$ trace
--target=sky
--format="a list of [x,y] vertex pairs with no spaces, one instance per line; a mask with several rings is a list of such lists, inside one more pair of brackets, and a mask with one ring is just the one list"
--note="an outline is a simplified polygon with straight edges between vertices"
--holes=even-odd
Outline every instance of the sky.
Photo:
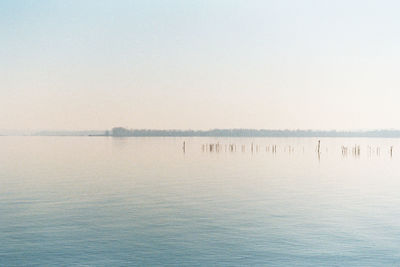
[[194,0],[127,1],[91,0],[31,0],[1,0],[0,5],[0,129],[69,130],[109,129],[116,126],[133,128],[170,129],[201,129],[226,128],[352,130],[367,129],[400,129],[400,28],[400,1],[370,1],[278,0],[274,1]]

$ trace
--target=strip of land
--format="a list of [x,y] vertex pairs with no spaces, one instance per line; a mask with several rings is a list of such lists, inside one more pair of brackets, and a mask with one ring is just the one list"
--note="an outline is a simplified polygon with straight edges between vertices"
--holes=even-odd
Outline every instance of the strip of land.
[[223,129],[201,130],[163,130],[141,129],[130,129],[119,127],[117,127],[110,130],[104,131],[104,133],[93,133],[88,135],[93,136],[101,136],[124,137],[201,137],[375,137],[396,138],[400,138],[400,130],[381,130],[359,131],[339,131],[331,130],[333,131],[299,130],[281,130],[259,129]]
[[159,130],[137,129],[128,129],[120,127],[116,127],[110,131],[106,131],[104,135],[116,137],[138,137],[153,136],[166,137],[170,136],[175,137],[247,137],[377,137],[400,138],[400,130],[381,130],[359,131],[339,131],[331,130],[333,131],[299,130],[279,130],[257,129],[223,129],[201,130]]
[[120,127],[116,127],[109,130],[70,131],[52,131],[22,132],[0,131],[0,136],[20,135],[27,136],[96,136],[123,137],[357,137],[380,138],[400,138],[400,130],[385,130],[387,129],[379,130],[351,131],[321,130],[296,130],[254,129],[222,129],[200,130],[168,130],[146,129],[131,129]]

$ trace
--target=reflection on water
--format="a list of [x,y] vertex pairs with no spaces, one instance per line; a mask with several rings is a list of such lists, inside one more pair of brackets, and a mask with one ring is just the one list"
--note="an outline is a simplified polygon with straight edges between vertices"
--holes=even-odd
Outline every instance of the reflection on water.
[[319,150],[317,138],[119,138],[97,137],[0,137],[0,266],[48,265],[57,266],[86,265],[92,266],[213,265],[326,265],[349,265],[353,266],[396,265],[400,252],[400,223],[398,219],[400,214],[400,156],[396,153],[400,142],[396,139],[321,138]]

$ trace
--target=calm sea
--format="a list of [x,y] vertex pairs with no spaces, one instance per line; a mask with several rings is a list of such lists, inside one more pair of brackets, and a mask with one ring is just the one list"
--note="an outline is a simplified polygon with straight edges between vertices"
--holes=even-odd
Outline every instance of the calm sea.
[[[69,137],[0,137],[0,266],[387,266],[400,265],[400,139],[321,139],[320,155],[316,152],[317,138],[152,138]],[[202,145],[220,143],[219,151],[210,151]],[[354,153],[354,146],[360,146],[360,154]],[[348,153],[342,154],[342,146],[348,147]],[[182,150],[182,141],[186,141],[186,152]],[[236,144],[236,151],[231,151],[230,144]],[[275,154],[271,150],[273,145],[277,146]]]

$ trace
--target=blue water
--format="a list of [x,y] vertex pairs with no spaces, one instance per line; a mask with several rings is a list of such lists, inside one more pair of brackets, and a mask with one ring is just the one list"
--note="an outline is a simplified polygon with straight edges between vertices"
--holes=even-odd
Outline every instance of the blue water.
[[[393,139],[322,139],[320,157],[315,151],[316,139],[308,138],[258,138],[254,139],[162,138],[54,137],[0,137],[0,266],[391,266],[400,264],[400,141]],[[341,145],[352,146],[361,145],[361,156],[341,154]],[[203,143],[222,143],[220,153],[201,150]],[[237,143],[237,152],[225,151],[224,144]],[[267,146],[277,144],[277,154],[267,150]],[[252,142],[259,145],[258,151],[249,149]],[[181,151],[184,139],[187,145],[186,152]],[[389,146],[394,146],[394,153],[390,157]],[[238,145],[246,145],[246,151],[242,152]]]

